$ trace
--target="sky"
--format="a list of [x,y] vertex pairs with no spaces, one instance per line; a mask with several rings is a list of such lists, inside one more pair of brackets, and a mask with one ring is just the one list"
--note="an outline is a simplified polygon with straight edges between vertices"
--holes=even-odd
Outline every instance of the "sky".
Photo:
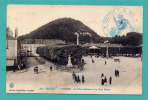
[[13,32],[17,27],[19,35],[19,36],[22,35],[27,34],[38,28],[43,25],[48,23],[56,19],[61,18],[67,17],[68,18],[72,18],[80,21],[89,27],[94,31],[101,36],[111,36],[112,33],[119,33],[119,31],[115,31],[117,30],[116,26],[117,24],[114,19],[115,16],[118,20],[118,16],[120,16],[122,15],[124,19],[127,19],[128,21],[126,29],[120,31],[120,33],[125,34],[130,31],[134,31],[138,32],[143,33],[143,7],[141,6],[90,6],[66,5],[8,5],[7,8],[7,27],[9,27]]

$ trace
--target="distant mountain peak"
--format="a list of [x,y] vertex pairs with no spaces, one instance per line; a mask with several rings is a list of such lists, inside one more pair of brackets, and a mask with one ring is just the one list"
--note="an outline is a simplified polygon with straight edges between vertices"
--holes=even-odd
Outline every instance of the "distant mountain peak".
[[46,24],[40,27],[28,34],[24,36],[21,36],[20,39],[25,39],[29,38],[36,39],[56,39],[63,40],[67,42],[76,42],[76,37],[75,33],[77,32],[79,34],[80,42],[84,43],[89,42],[97,42],[99,41],[101,37],[91,29],[87,26],[82,23],[81,21],[70,18],[59,18],[61,19],[57,19]]

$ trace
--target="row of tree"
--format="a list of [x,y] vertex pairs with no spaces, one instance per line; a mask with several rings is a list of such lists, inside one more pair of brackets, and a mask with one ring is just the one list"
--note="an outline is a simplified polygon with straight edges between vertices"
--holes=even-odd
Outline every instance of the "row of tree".
[[143,37],[141,33],[135,32],[130,32],[126,34],[126,37],[125,35],[121,36],[116,35],[115,37],[103,37],[103,41],[109,40],[108,41],[112,44],[119,44],[126,45],[137,46],[142,45],[142,37]]

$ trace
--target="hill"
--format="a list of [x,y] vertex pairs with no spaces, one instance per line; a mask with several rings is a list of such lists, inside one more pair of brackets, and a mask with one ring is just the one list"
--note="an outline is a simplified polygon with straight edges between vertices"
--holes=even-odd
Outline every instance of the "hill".
[[62,40],[66,42],[69,42],[76,43],[76,37],[75,32],[77,32],[80,36],[79,35],[80,39],[80,43],[98,42],[102,41],[102,38],[100,36],[87,26],[85,25],[81,22],[77,20],[70,18],[60,18],[62,19],[57,19],[42,26],[38,28],[30,33],[26,35],[22,36],[19,37],[20,40],[27,39],[57,39]]

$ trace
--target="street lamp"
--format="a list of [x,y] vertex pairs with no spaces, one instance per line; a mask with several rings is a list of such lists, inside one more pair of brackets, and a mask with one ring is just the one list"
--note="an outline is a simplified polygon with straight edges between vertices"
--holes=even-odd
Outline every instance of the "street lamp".
[[109,41],[108,40],[103,42],[106,44],[107,44],[106,49],[106,57],[109,58],[108,45],[109,47]]
[[77,45],[79,45],[79,33],[75,32],[75,35],[77,35]]

